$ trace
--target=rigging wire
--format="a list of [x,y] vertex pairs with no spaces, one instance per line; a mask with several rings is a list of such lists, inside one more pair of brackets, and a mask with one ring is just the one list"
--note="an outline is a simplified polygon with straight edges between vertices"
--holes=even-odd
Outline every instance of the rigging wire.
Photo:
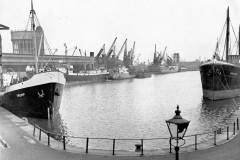
[[236,42],[238,38],[237,37],[235,33],[235,31],[231,22],[230,20],[230,22],[231,26],[236,40]]
[[[225,22],[222,29],[219,39],[219,46],[222,46],[221,44],[223,43],[223,38],[222,39],[223,35],[223,34],[226,29],[227,21],[225,21]],[[219,53],[223,52],[222,53],[222,58],[220,59],[224,60],[223,59],[224,54],[225,46],[224,44],[223,46],[223,50],[222,51],[221,47],[219,47]],[[225,41],[224,43],[225,44]]]

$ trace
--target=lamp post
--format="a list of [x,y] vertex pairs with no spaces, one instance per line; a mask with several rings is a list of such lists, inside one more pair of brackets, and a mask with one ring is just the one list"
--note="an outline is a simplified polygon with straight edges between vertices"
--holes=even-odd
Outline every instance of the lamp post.
[[187,129],[190,122],[191,121],[185,120],[187,119],[182,118],[181,114],[180,116],[181,110],[180,112],[179,107],[177,104],[177,111],[176,109],[174,117],[168,120],[166,120],[166,125],[167,123],[168,128],[171,138],[171,139],[175,139],[176,141],[176,146],[174,146],[175,148],[176,156],[176,160],[179,160],[179,140],[185,140],[183,139]]

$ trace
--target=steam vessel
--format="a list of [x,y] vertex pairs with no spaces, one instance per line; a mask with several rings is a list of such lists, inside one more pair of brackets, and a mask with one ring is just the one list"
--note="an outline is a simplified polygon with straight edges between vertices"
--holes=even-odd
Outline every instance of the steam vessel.
[[33,70],[26,72],[20,76],[16,77],[12,77],[11,82],[6,88],[2,98],[2,106],[15,114],[21,116],[25,116],[41,118],[51,118],[58,112],[60,105],[64,86],[66,81],[64,77],[63,73],[57,71],[51,70],[41,72],[38,63],[38,55],[44,54],[43,29],[39,26],[35,27],[35,20],[36,16],[34,8],[31,0],[30,21],[31,19],[31,30],[29,31],[26,30],[22,31],[11,31],[11,37],[13,45],[13,54],[30,54],[35,55],[35,66]]
[[[203,93],[203,97],[208,99],[215,100],[223,99],[232,98],[239,96],[240,96],[240,67],[239,65],[240,55],[229,55],[232,51],[230,52],[230,39],[230,28],[229,7],[227,10],[227,16],[225,25],[226,30],[225,43],[224,49],[226,55],[225,60],[219,58],[219,53],[218,55],[219,48],[219,44],[217,43],[216,49],[212,59],[205,62],[200,65],[200,71],[202,86]],[[239,45],[239,41],[238,39],[238,43]],[[240,38],[240,33],[239,36]]]

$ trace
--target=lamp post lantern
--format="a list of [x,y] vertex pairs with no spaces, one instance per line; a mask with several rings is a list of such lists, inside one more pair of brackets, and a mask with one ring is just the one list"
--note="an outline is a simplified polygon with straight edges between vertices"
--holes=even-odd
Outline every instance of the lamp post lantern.
[[179,106],[177,104],[177,111],[176,109],[174,117],[168,120],[166,120],[166,122],[171,138],[172,139],[176,140],[176,146],[173,147],[175,147],[176,155],[176,160],[179,160],[179,140],[185,140],[183,139],[186,132],[189,124],[191,122],[181,117],[183,116],[180,115],[181,111],[179,110]]

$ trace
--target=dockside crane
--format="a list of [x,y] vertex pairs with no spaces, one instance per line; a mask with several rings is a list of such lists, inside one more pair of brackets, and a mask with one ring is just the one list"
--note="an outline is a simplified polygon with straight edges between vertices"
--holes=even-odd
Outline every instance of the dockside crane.
[[82,53],[80,48],[79,51],[80,56],[82,56]]
[[77,46],[75,46],[72,56],[74,56],[75,51],[77,50]]
[[112,57],[116,57],[116,45],[114,45],[113,49],[113,53]]
[[132,51],[131,54],[130,58],[131,60],[131,64],[132,66],[134,57],[135,49],[135,41],[134,41],[132,50],[130,51]]
[[133,45],[133,49],[132,47],[128,53],[127,60],[127,66],[129,66],[133,64],[134,53],[135,49],[135,41],[134,41]]
[[105,53],[105,44],[103,44],[103,45],[99,51],[95,58],[98,59],[102,53]]
[[117,38],[118,37],[116,37],[113,42],[107,53],[107,57],[111,57],[110,56],[113,51],[113,48],[115,45]]

